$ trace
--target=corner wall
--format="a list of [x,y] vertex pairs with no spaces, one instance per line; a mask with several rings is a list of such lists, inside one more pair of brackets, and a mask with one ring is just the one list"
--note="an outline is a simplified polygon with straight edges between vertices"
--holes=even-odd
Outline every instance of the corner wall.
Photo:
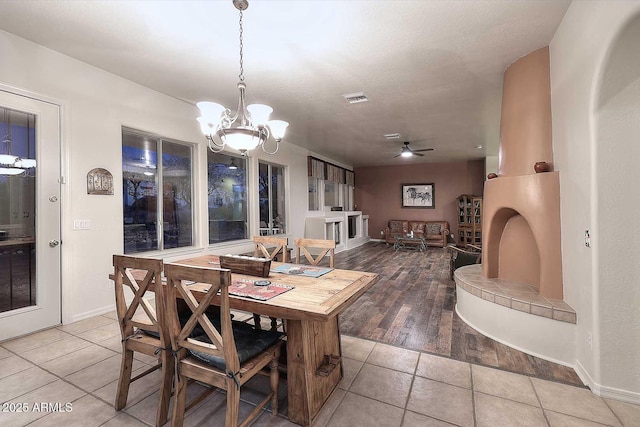
[[[355,202],[364,213],[369,215],[369,234],[372,239],[381,239],[380,231],[386,228],[390,219],[424,220],[448,220],[453,235],[457,237],[457,209],[456,198],[462,194],[482,195],[484,180],[484,159],[474,161],[447,163],[429,163],[355,168],[356,188]],[[435,209],[401,208],[401,187],[402,183],[435,183]]]
[[[554,157],[555,167],[563,172],[560,183],[563,271],[565,301],[577,310],[577,371],[595,393],[640,404],[640,319],[638,315],[638,240],[633,230],[640,207],[636,185],[639,181],[637,130],[628,119],[635,109],[637,127],[640,66],[638,62],[637,39],[622,40],[620,50],[628,49],[625,57],[617,58],[619,68],[608,72],[607,68],[618,43],[618,37],[632,19],[637,27],[640,11],[640,2],[589,1],[571,4],[550,45],[551,85]],[[591,229],[591,248],[584,245],[585,229]],[[614,88],[605,83],[615,76]]]

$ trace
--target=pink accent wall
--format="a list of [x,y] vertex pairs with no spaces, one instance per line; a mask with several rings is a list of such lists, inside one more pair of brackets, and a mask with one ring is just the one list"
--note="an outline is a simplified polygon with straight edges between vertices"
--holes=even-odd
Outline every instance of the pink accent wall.
[[[385,229],[389,219],[426,220],[448,220],[452,233],[457,236],[457,209],[456,198],[462,194],[482,195],[485,171],[483,160],[448,163],[429,163],[355,168],[355,203],[362,212],[369,215],[369,236],[374,239],[381,239],[380,230]],[[401,208],[401,184],[434,183],[435,189],[435,209]]]

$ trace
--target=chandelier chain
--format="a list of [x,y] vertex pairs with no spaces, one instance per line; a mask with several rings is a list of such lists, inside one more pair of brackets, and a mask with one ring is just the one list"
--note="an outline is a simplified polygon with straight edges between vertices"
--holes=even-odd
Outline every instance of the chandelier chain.
[[239,36],[240,58],[240,71],[239,78],[241,82],[244,82],[243,58],[243,23],[242,18],[243,20],[243,14],[242,10],[240,10],[239,25]]

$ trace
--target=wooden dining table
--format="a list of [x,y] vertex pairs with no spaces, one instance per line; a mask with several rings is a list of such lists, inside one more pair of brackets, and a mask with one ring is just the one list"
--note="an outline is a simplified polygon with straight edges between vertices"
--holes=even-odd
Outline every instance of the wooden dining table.
[[[293,286],[291,290],[265,301],[261,300],[230,295],[230,308],[282,319],[286,322],[286,334],[288,409],[288,417],[290,421],[305,426],[311,425],[324,404],[343,376],[342,358],[338,316],[378,280],[378,274],[351,270],[334,269],[319,277],[313,277],[276,273],[272,270],[283,263],[271,262],[271,271],[267,279],[273,282]],[[206,255],[170,262],[176,264],[209,267],[219,267],[217,255]],[[261,280],[255,277],[232,273],[233,280],[241,278],[256,280]],[[190,286],[197,298],[199,283]],[[209,287],[203,284],[203,291]]]

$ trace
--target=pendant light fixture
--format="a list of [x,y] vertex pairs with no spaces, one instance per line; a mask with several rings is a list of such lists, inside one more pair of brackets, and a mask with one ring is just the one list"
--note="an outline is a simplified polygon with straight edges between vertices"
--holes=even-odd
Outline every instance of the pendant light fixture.
[[[213,102],[198,102],[197,105],[202,115],[197,119],[200,124],[202,131],[208,140],[210,151],[221,152],[227,144],[232,148],[240,151],[243,155],[260,145],[267,154],[274,154],[278,151],[280,142],[284,136],[286,128],[290,123],[280,120],[268,120],[273,110],[270,106],[262,104],[252,104],[247,106],[245,100],[246,85],[244,81],[243,56],[243,11],[247,9],[249,5],[247,0],[233,0],[234,7],[239,10],[239,27],[240,67],[239,82],[237,86],[239,90],[239,99],[238,108],[235,113],[220,104]],[[270,136],[275,140],[275,147],[274,151],[268,151],[265,146]]]
[[[1,142],[6,145],[6,153],[0,155],[0,175],[27,175],[28,169],[35,168],[36,166],[36,160],[21,158],[12,154],[11,146],[12,142],[11,129],[11,111],[7,109],[4,110],[5,121],[7,124],[7,133]],[[29,114],[27,114],[27,148],[30,143],[30,137]]]

